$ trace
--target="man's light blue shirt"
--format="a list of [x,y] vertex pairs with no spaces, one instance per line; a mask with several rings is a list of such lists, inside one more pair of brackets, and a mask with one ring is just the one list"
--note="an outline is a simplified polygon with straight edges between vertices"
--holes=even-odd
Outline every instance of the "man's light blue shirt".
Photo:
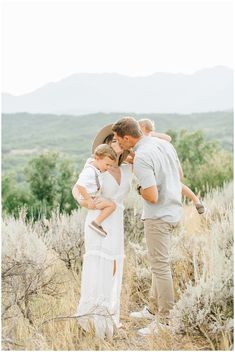
[[142,137],[134,147],[135,155],[133,167],[134,172],[142,188],[145,189],[150,187],[156,185],[158,190],[158,200],[156,204],[154,204],[144,200],[144,204],[142,218],[145,219],[161,219],[166,222],[175,223],[179,222],[182,214],[182,204],[181,199],[182,185],[180,179],[179,167],[180,165],[177,154],[172,144],[164,140],[154,137]]

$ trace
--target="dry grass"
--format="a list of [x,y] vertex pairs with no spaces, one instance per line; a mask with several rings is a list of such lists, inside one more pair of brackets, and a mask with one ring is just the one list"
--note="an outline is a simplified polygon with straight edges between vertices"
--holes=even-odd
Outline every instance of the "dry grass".
[[[136,321],[129,318],[129,312],[146,304],[148,300],[148,293],[151,278],[149,273],[144,241],[141,234],[138,243],[134,243],[132,238],[126,245],[126,253],[121,301],[121,321],[123,325],[115,334],[112,339],[99,340],[93,332],[84,333],[73,316],[79,299],[80,289],[81,266],[69,269],[66,264],[53,249],[49,249],[44,264],[52,263],[44,272],[42,282],[46,282],[46,278],[53,278],[58,275],[54,288],[58,291],[47,295],[43,286],[31,297],[29,304],[31,324],[14,303],[3,316],[2,336],[3,336],[2,346],[3,350],[188,350],[192,351],[217,349],[226,350],[232,349],[232,334],[221,334],[216,337],[198,330],[187,332],[183,334],[176,334],[163,330],[158,335],[147,338],[139,337],[135,332],[149,322],[143,321]],[[224,194],[216,193],[207,199],[207,203],[211,210],[211,214],[206,217],[200,217],[192,206],[185,206],[184,216],[180,232],[174,236],[172,252],[172,258],[176,296],[178,301],[190,281],[195,284],[201,278],[202,272],[200,265],[195,265],[195,257],[198,264],[207,262],[206,273],[210,271],[210,261],[202,260],[203,245],[209,247],[214,245],[211,236],[211,227],[216,222],[225,227],[225,211],[231,203],[231,197],[228,201],[229,191],[225,190]],[[3,291],[3,307],[7,300]],[[39,231],[44,231],[42,226]],[[37,236],[42,237],[42,232]],[[64,226],[66,221],[63,217]],[[202,242],[199,241],[204,235]]]

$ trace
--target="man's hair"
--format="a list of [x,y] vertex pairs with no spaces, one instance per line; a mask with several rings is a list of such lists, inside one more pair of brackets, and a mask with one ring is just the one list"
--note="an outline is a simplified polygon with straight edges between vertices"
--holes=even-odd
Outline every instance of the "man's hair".
[[150,132],[154,131],[155,127],[154,125],[154,121],[149,119],[142,119],[138,121],[138,122],[141,127],[145,127],[145,129],[149,132]]
[[137,121],[132,117],[127,116],[120,119],[112,126],[112,130],[117,133],[118,136],[122,138],[126,135],[128,135],[134,138],[137,138],[142,136],[143,134],[141,130]]
[[94,155],[100,157],[98,158],[102,159],[106,157],[109,157],[110,159],[115,161],[117,159],[117,155],[115,151],[107,144],[102,144],[98,146],[97,146],[94,152]]

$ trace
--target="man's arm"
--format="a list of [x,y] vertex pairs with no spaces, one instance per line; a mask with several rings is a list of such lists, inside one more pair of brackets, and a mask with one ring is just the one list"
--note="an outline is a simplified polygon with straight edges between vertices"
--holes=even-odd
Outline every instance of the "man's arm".
[[175,155],[175,158],[178,165],[179,175],[181,182],[184,177],[184,175],[182,167],[176,151],[172,144],[169,144],[169,146],[172,150]]
[[179,163],[179,171],[180,179],[182,182],[182,180],[184,176],[181,164],[180,163],[179,161],[178,165]]
[[156,204],[158,200],[158,191],[156,183],[156,180],[154,172],[153,167],[150,160],[145,160],[148,159],[146,155],[141,155],[141,157],[139,156],[135,157],[134,162],[134,172],[138,180],[141,187],[139,190],[140,195],[147,201],[152,202],[150,203]]
[[158,200],[158,190],[156,186],[152,186],[145,189],[142,188],[142,186],[139,190],[140,195],[147,201],[152,202],[150,203],[156,204]]

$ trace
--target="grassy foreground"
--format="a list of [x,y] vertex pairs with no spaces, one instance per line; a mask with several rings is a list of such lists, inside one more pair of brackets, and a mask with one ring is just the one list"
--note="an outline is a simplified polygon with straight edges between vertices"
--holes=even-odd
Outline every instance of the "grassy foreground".
[[137,337],[136,331],[145,325],[146,321],[136,321],[129,318],[129,312],[146,304],[151,280],[142,228],[142,224],[139,220],[140,202],[135,193],[130,193],[126,203],[127,209],[125,213],[126,235],[125,245],[126,253],[121,301],[121,320],[123,327],[117,331],[112,339],[100,340],[92,333],[84,335],[73,316],[79,299],[83,244],[83,223],[85,215],[85,210],[78,210],[70,216],[55,214],[50,221],[33,224],[25,224],[25,215],[23,209],[19,221],[9,217],[3,220],[2,270],[2,350],[193,350],[232,350],[233,289],[232,240],[233,229],[232,220],[232,184],[228,184],[220,191],[215,191],[204,200],[210,212],[205,216],[199,216],[193,206],[184,205],[184,215],[181,228],[172,238],[172,251],[171,256],[176,298],[177,302],[172,313],[172,322],[175,334],[168,331],[162,331],[157,335],[146,338]]

